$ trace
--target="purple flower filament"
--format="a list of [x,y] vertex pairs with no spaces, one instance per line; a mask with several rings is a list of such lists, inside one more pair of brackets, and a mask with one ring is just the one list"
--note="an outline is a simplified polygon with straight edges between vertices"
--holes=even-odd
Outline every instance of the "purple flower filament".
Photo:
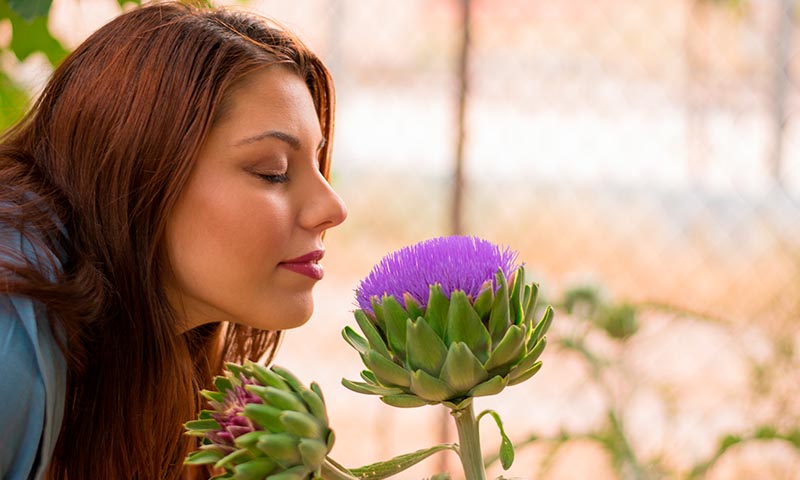
[[498,246],[480,238],[465,236],[451,236],[435,238],[405,247],[385,256],[360,283],[356,291],[356,302],[362,310],[372,313],[371,299],[376,296],[380,299],[383,295],[390,295],[404,305],[403,296],[406,292],[424,308],[428,301],[430,286],[439,283],[448,299],[452,291],[461,290],[474,299],[487,281],[493,281],[498,270],[502,270],[507,278],[516,268],[517,252]]
[[[261,429],[241,413],[247,404],[264,402],[258,396],[246,390],[241,386],[234,386],[232,390],[228,390],[223,403],[212,402],[212,406],[216,407],[217,413],[212,413],[211,417],[219,423],[221,430],[207,432],[206,437],[213,443],[225,451],[231,452],[235,450],[235,438],[249,432]],[[245,379],[245,383],[254,383]]]

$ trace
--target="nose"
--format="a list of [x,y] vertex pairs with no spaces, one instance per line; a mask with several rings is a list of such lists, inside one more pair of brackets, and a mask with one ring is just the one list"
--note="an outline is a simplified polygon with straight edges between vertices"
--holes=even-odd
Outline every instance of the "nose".
[[347,216],[347,209],[344,202],[341,198],[334,190],[328,181],[320,173],[311,191],[307,192],[307,200],[306,207],[301,214],[301,224],[307,228],[319,231],[324,231],[343,223]]

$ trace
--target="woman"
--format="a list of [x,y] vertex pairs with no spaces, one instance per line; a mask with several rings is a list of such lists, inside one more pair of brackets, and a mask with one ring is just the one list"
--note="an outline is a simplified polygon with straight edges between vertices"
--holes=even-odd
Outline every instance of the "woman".
[[184,470],[181,462],[194,445],[182,432],[182,423],[195,417],[201,405],[196,391],[207,387],[224,362],[273,356],[281,330],[303,324],[312,313],[311,288],[321,277],[322,233],[346,219],[345,206],[328,184],[333,123],[333,92],[329,74],[318,58],[292,36],[254,16],[211,9],[198,9],[171,3],[143,7],[120,16],[91,36],[60,65],[29,114],[3,137],[0,149],[0,382],[4,408],[0,409],[0,478],[167,479],[207,476],[207,472]]

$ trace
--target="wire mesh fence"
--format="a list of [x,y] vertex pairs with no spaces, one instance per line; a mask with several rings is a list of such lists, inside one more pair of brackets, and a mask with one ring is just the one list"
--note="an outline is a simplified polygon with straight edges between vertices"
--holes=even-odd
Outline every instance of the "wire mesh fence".
[[[643,329],[625,347],[628,365],[611,375],[632,390],[609,399],[592,382],[591,368],[578,366],[580,355],[554,347],[541,377],[498,400],[518,439],[531,432],[543,437],[571,436],[567,447],[550,456],[544,438],[523,449],[511,476],[554,478],[631,478],[684,477],[713,453],[727,433],[747,434],[763,424],[790,431],[798,426],[785,409],[797,393],[797,376],[786,370],[798,347],[798,164],[799,152],[796,11],[786,2],[689,1],[673,2],[608,0],[599,2],[472,1],[469,88],[466,114],[464,231],[515,247],[554,300],[575,283],[598,282],[612,295],[641,305]],[[336,184],[352,210],[349,223],[329,236],[338,255],[332,266],[350,289],[385,252],[421,238],[450,233],[456,136],[460,2],[344,2],[315,3],[316,16],[304,8],[280,12],[298,23],[324,17],[328,46],[339,87]],[[701,475],[710,478],[744,478],[755,468],[773,478],[797,478],[798,450],[766,438],[758,447],[738,446]],[[421,436],[417,427],[436,418],[429,412],[399,412],[375,407],[373,416],[390,427],[362,445],[381,446],[375,456],[414,447],[403,435]],[[620,418],[643,469],[613,463],[621,447],[591,442],[608,424],[607,407],[625,396]],[[279,2],[250,3],[268,12],[280,9]],[[336,323],[341,319],[323,304],[319,315]],[[303,347],[290,336],[287,353]],[[434,463],[421,470],[418,477],[437,471]]]
[[[607,361],[601,382],[586,356],[570,342],[587,327],[578,316],[558,310],[554,344],[545,355],[545,368],[534,380],[503,393],[497,404],[512,438],[542,437],[519,451],[518,461],[506,476],[532,478],[682,478],[716,452],[724,435],[755,436],[764,424],[779,432],[756,445],[735,444],[702,474],[709,478],[799,478],[800,444],[777,438],[800,427],[796,401],[800,382],[794,369],[800,349],[800,242],[800,58],[798,54],[798,7],[790,0],[621,0],[579,1],[472,0],[470,6],[469,88],[465,109],[463,231],[516,248],[551,301],[557,304],[572,285],[595,282],[611,297],[638,305],[640,329],[631,339],[618,343],[593,330],[580,334],[588,349]],[[333,181],[351,211],[346,224],[329,234],[328,279],[319,288],[317,312],[309,325],[289,334],[278,360],[326,387],[339,436],[337,450],[343,460],[362,464],[438,441],[437,411],[395,411],[371,399],[356,398],[337,384],[341,376],[357,377],[358,359],[337,334],[350,319],[352,289],[384,253],[417,240],[450,233],[457,134],[457,59],[461,38],[461,1],[249,0],[244,7],[274,17],[300,35],[331,66],[337,86],[337,121]],[[63,19],[52,19],[57,31],[79,24],[92,29],[92,8],[114,1],[56,2]],[[429,476],[443,465],[430,460],[408,474],[408,479]],[[9,74],[38,78],[5,56],[2,63]],[[612,411],[622,437],[608,437],[613,430]],[[627,448],[635,462],[615,457]]]

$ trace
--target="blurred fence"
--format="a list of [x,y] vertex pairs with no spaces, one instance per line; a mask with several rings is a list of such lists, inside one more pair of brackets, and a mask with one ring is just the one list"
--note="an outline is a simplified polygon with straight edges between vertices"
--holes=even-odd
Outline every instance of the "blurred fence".
[[[646,392],[625,404],[624,414],[634,450],[654,461],[651,470],[617,469],[593,458],[614,458],[613,449],[576,446],[560,453],[573,461],[550,461],[541,450],[523,451],[515,475],[530,479],[549,461],[545,478],[602,478],[606,471],[611,478],[682,478],[712,453],[726,433],[753,433],[760,424],[790,430],[797,427],[797,412],[787,410],[800,382],[789,366],[797,359],[800,304],[800,125],[796,114],[800,97],[796,8],[784,1],[512,1],[471,1],[471,42],[464,153],[465,183],[463,231],[515,247],[554,300],[575,282],[597,281],[612,295],[642,305],[642,334],[627,345],[633,360],[632,382]],[[461,38],[460,1],[355,2],[330,0],[292,4],[253,1],[248,5],[286,20],[331,63],[339,89],[334,182],[352,210],[348,223],[330,235],[332,268],[343,285],[322,287],[342,295],[386,252],[419,239],[450,233],[457,131],[458,54]],[[554,347],[542,377],[499,402],[512,430],[547,433],[586,431],[585,424],[606,424],[589,371],[575,370],[569,353]],[[705,474],[710,478],[751,478],[754,470],[768,478],[798,478],[798,451],[765,440],[756,450],[734,449]],[[376,457],[419,445],[418,426],[433,420],[426,414],[375,408],[374,418],[391,428],[360,444]],[[322,304],[319,316],[340,327],[342,318]],[[288,338],[289,350],[302,348],[309,339],[297,337]]]
[[[633,380],[673,371],[694,381],[661,384],[628,409],[634,448],[662,454],[659,468],[685,475],[728,428],[746,429],[749,420],[791,429],[797,427],[799,411],[788,409],[800,389],[795,368],[800,348],[800,73],[797,7],[789,0],[615,0],[581,1],[472,0],[469,86],[465,114],[463,231],[516,248],[551,299],[559,298],[570,285],[591,280],[604,286],[610,296],[643,305],[643,336],[625,344],[640,354]],[[310,325],[289,336],[283,358],[303,364],[310,355],[331,355],[357,376],[357,358],[338,338],[338,331],[348,320],[349,296],[359,280],[385,252],[418,240],[451,232],[457,128],[457,60],[461,38],[460,1],[250,0],[245,7],[274,17],[298,33],[331,66],[337,85],[337,127],[333,181],[350,208],[349,222],[330,234],[329,281],[322,284],[318,312]],[[556,433],[571,426],[570,414],[597,400],[593,393],[563,385],[563,376],[575,375],[577,385],[590,380],[587,371],[570,367],[570,355],[555,348],[545,360],[544,379],[535,379],[509,395],[504,416],[527,417],[508,428],[518,439],[529,429]],[[416,435],[413,449],[428,435],[409,428],[428,421],[427,413],[401,412],[339,397],[341,442],[353,444],[352,463],[403,451],[408,435]],[[80,40],[73,27],[94,28],[114,0],[55,1],[54,8],[66,13],[50,22],[74,43]],[[738,454],[772,478],[798,478],[796,449]],[[517,477],[530,478],[546,458],[522,452]],[[330,375],[328,390],[336,390],[342,371],[305,362],[307,376]],[[741,362],[723,388],[694,374],[712,375],[733,361]],[[5,54],[1,60],[10,77],[43,79]],[[689,393],[712,402],[712,407],[687,412],[676,399]],[[679,437],[647,430],[655,418],[685,428]],[[732,466],[712,478],[747,478],[747,467]],[[546,478],[587,478],[566,468]],[[626,478],[656,478],[657,474],[626,471],[616,474]],[[718,422],[710,426],[696,416],[716,410]],[[588,466],[594,453],[576,447]],[[431,462],[416,478],[437,469]],[[538,401],[547,394],[560,401]],[[390,425],[397,434],[374,425]]]

